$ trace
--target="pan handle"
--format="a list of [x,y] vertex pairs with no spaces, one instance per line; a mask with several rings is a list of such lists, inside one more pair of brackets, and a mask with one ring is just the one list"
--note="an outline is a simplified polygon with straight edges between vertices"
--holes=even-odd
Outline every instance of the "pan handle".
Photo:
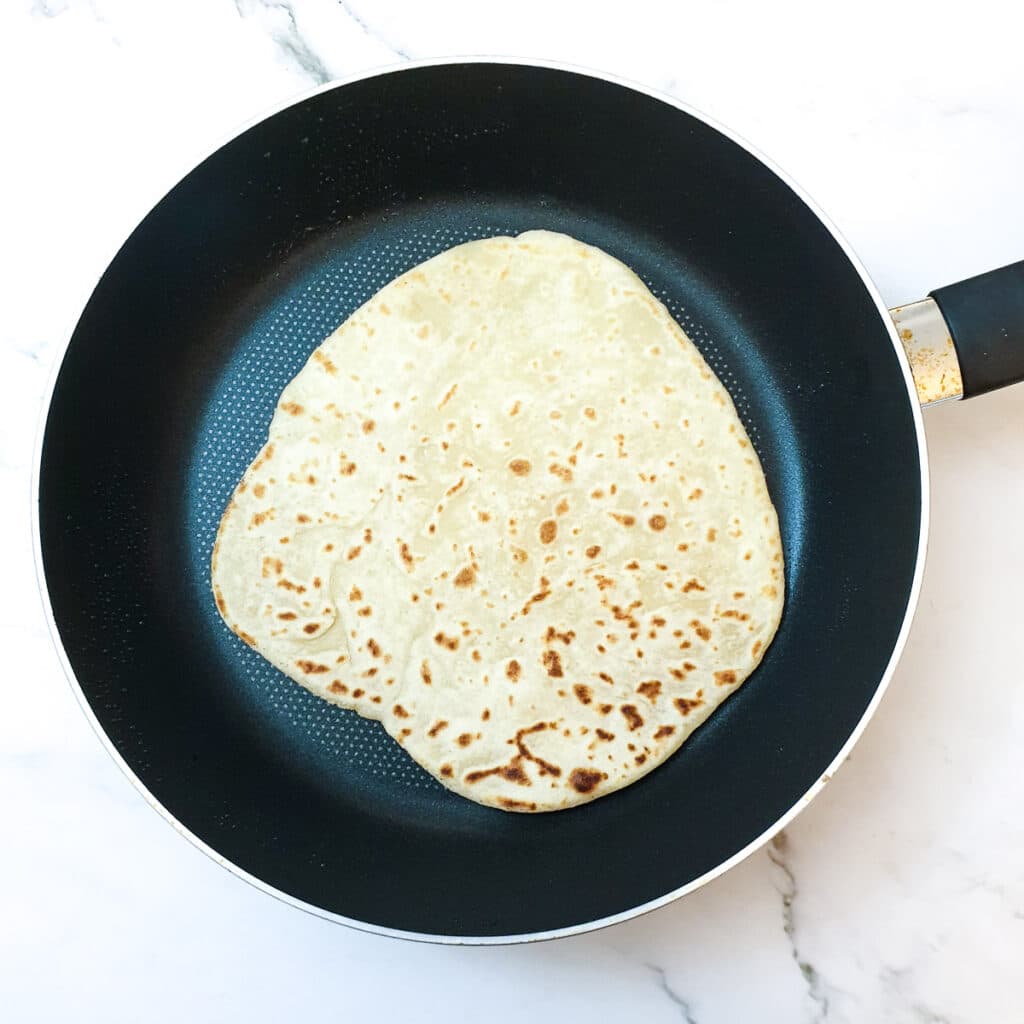
[[1024,260],[933,291],[927,299],[889,310],[909,358],[920,401],[925,406],[949,399],[973,397],[1024,380]]

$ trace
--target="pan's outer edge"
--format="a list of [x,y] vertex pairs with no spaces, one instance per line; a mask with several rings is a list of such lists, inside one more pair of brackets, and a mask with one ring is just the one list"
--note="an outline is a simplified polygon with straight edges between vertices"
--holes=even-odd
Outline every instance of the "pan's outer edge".
[[665,93],[621,77],[572,64],[533,58],[474,55],[408,61],[367,70],[327,83],[281,103],[241,126],[191,163],[146,208],[146,215],[181,181],[203,161],[255,125],[318,94],[378,76],[419,68],[477,63],[512,64],[556,70],[607,81],[664,102],[707,124],[755,157],[796,193],[834,238],[859,275],[888,332],[902,372],[911,408],[918,449],[921,486],[920,534],[915,570],[905,615],[890,658],[872,700],[845,744],[819,779],[786,813],[743,849],[693,881],[648,902],[613,915],[548,931],[497,936],[453,936],[404,931],[344,917],[300,900],[268,884],[228,860],[185,827],[146,789],[105,733],[82,690],[62,644],[53,613],[43,565],[39,510],[39,487],[44,434],[56,383],[81,312],[124,241],[119,243],[80,302],[76,316],[53,363],[40,412],[32,464],[31,509],[33,550],[37,581],[50,635],[67,679],[85,715],[111,757],[155,811],[164,817],[180,834],[217,863],[248,883],[286,903],[325,919],[374,934],[419,941],[456,945],[497,945],[540,941],[585,933],[623,922],[664,906],[710,882],[750,856],[786,827],[820,792],[850,754],[879,705],[902,654],[920,596],[930,519],[929,475],[923,419],[908,360],[884,301],[850,244],[809,194],[776,164],[745,139],[707,115]]

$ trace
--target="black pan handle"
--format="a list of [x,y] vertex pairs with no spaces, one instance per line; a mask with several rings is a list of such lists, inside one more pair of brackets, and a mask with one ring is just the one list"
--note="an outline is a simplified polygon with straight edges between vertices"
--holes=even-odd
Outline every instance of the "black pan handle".
[[949,399],[968,398],[1024,381],[1024,260],[933,291],[928,298],[889,310],[907,354],[921,404],[926,406]]
[[1024,260],[935,290],[931,294],[947,325],[958,357],[963,384],[963,398],[970,398],[1024,380]]

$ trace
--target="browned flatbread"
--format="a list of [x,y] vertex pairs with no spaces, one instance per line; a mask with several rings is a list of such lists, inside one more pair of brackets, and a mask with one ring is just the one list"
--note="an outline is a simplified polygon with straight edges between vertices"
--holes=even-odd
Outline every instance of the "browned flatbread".
[[229,626],[285,673],[322,698],[377,720],[431,775],[467,798],[509,811],[547,811],[579,804],[626,786],[659,765],[754,670],[776,631],[784,601],[779,527],[761,467],[728,394],[672,317],[628,268],[602,251],[560,234],[534,231],[458,245],[391,282],[325,341],[283,393],[264,447],[241,481],[222,521],[212,565],[215,600]]

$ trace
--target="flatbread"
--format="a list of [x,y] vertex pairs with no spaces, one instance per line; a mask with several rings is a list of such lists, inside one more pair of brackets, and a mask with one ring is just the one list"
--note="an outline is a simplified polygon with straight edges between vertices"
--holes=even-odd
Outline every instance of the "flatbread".
[[549,811],[581,804],[634,782],[665,760],[754,671],[777,629],[783,606],[783,559],[778,524],[761,466],[729,395],[684,332],[632,271],[608,254],[559,233],[534,231],[459,244],[386,285],[319,347],[281,395],[267,442],[240,482],[222,520],[212,559],[213,595],[228,626],[288,676],[325,700],[378,720],[417,762],[448,788],[479,803],[512,811]]

